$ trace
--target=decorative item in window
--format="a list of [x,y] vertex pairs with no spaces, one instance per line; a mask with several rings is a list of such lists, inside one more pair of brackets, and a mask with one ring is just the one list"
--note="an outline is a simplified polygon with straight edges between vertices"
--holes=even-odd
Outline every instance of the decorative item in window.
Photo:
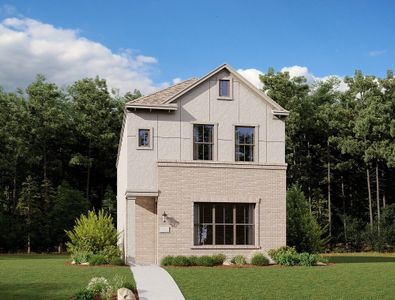
[[138,132],[138,143],[139,147],[150,147],[150,129],[139,129]]

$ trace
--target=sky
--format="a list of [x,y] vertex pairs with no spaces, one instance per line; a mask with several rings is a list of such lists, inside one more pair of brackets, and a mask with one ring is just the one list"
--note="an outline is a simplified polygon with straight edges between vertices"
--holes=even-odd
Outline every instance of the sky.
[[271,66],[277,71],[289,71],[291,76],[304,75],[310,83],[332,76],[342,77],[353,74],[356,69],[361,70],[368,75],[385,76],[387,69],[395,69],[395,1],[385,0],[368,1],[364,0],[323,1],[319,0],[274,1],[172,0],[153,1],[149,0],[77,1],[73,0],[63,1],[6,1],[0,0],[0,85],[7,90],[26,87],[38,73],[44,74],[50,81],[65,87],[78,79],[98,75],[106,79],[110,87],[117,89],[122,93],[139,89],[146,94],[191,77],[201,77],[224,62],[229,64],[257,86],[262,87],[258,77]]

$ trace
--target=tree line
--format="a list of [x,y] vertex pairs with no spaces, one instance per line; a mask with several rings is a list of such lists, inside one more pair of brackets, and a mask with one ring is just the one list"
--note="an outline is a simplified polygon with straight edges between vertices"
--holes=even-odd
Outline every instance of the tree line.
[[[141,93],[136,90],[121,96],[108,88],[105,80],[98,77],[81,79],[64,88],[49,82],[41,74],[24,90],[9,92],[0,89],[0,240],[0,251],[53,251],[62,248],[66,238],[65,231],[71,228],[76,217],[90,209],[105,209],[115,216],[116,210],[116,174],[115,163],[125,101],[139,97]],[[288,164],[287,185],[292,188],[292,198],[306,197],[306,205],[293,205],[307,210],[310,225],[312,216],[320,224],[319,234],[325,232],[328,247],[361,244],[361,232],[366,232],[371,239],[384,235],[383,230],[394,228],[395,208],[395,80],[391,70],[384,78],[365,75],[359,70],[353,76],[344,78],[347,90],[339,90],[339,80],[335,78],[309,85],[304,77],[291,78],[287,72],[277,72],[270,69],[260,77],[266,93],[290,112],[286,125],[286,160]]]
[[116,174],[115,165],[124,105],[125,101],[142,95],[138,90],[120,97],[115,91],[110,91],[104,79],[97,78],[86,78],[75,82],[67,88],[62,88],[52,83],[47,82],[43,75],[39,75],[25,90],[18,89],[14,92],[6,92],[0,89],[0,218],[0,251],[30,250],[35,251],[53,251],[65,244],[65,229],[70,229],[76,217],[90,209],[106,208],[113,216],[116,211]]
[[[339,89],[340,80],[334,77],[309,86],[304,77],[291,78],[287,72],[278,72],[271,69],[264,75],[260,76],[265,92],[291,113],[286,122],[286,160],[288,164],[287,179],[288,186],[298,186],[307,199],[309,213],[315,217],[322,228],[326,228],[332,250],[337,244],[344,248],[349,247],[359,250],[363,247],[362,243],[367,242],[371,248],[380,248],[389,243],[395,244],[395,180],[395,79],[392,71],[388,71],[385,78],[364,75],[361,71],[356,71],[353,77],[344,77],[347,87],[344,91]],[[384,229],[386,233],[381,234]]]

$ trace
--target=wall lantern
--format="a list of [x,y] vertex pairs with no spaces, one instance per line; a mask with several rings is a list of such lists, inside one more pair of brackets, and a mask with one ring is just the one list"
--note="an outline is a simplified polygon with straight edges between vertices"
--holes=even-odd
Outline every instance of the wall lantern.
[[162,218],[163,222],[166,222],[167,216],[166,212],[164,211],[162,215]]

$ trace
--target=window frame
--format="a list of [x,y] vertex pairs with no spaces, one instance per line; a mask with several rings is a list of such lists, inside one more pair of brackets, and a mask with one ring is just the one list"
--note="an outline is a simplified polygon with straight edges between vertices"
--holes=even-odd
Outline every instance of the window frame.
[[[219,136],[217,135],[218,129],[218,123],[209,122],[201,121],[194,121],[190,123],[191,125],[190,131],[192,135],[190,144],[190,160],[197,163],[201,162],[202,163],[208,163],[213,161],[217,161],[218,155],[218,146],[217,148],[218,141],[217,137]],[[213,136],[212,155],[212,160],[195,160],[194,157],[194,126],[197,125],[209,125],[213,126]]]
[[[218,99],[221,100],[232,100],[233,98],[233,81],[232,77],[227,77],[223,78],[219,78],[218,81],[218,90],[217,88],[218,95]],[[228,81],[229,83],[229,95],[227,96],[220,95],[220,89],[221,87],[220,82],[223,81]]]
[[[233,146],[234,150],[234,161],[237,163],[255,163],[259,162],[258,152],[259,138],[259,126],[257,125],[245,124],[234,124],[234,136],[233,134],[234,140]],[[237,144],[238,140],[236,136],[237,132],[236,130],[238,127],[251,128],[254,130],[253,137],[253,144]],[[244,146],[244,148],[247,146],[251,146],[253,147],[252,152],[253,159],[248,161],[244,160],[237,160],[236,157],[236,152],[237,146]]]
[[[192,238],[193,248],[211,247],[238,248],[246,248],[257,247],[258,241],[258,235],[257,231],[259,227],[258,217],[259,203],[251,202],[193,202],[193,216],[192,225],[193,231]],[[196,242],[196,226],[204,226],[204,225],[212,227],[212,243],[208,244],[200,244]],[[216,243],[216,226],[232,226],[232,236],[233,242],[232,244],[220,243]],[[196,205],[209,205],[209,209],[211,205],[212,213],[211,222],[200,222],[200,220],[196,223],[195,221]],[[224,213],[224,218],[223,222],[216,222],[216,213],[217,205],[232,205],[232,223],[226,222],[226,218]],[[252,207],[252,215],[251,213],[252,221],[250,222],[237,222],[236,205],[247,205]],[[237,243],[237,230],[238,226],[251,227],[253,231],[251,234],[252,242],[248,244],[243,244]],[[224,234],[224,243],[226,238]],[[244,238],[245,240],[247,235],[245,235]],[[199,206],[197,210],[199,211]]]
[[[136,140],[137,146],[136,148],[139,150],[152,150],[153,148],[153,128],[145,127],[139,127],[141,128],[137,128],[136,136]],[[149,145],[148,146],[140,145],[140,131],[143,130],[148,130],[149,134],[148,137],[149,141]]]

